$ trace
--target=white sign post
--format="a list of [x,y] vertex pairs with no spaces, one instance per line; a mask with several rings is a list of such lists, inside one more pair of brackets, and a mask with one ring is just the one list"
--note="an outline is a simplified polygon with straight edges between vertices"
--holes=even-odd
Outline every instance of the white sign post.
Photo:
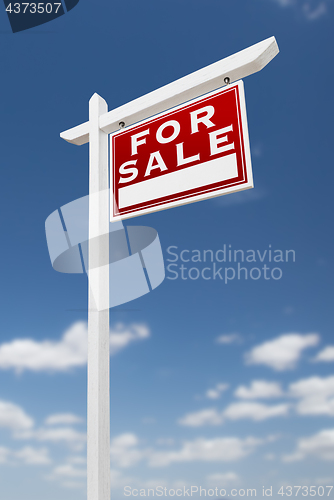
[[[89,121],[61,133],[61,138],[73,144],[80,145],[89,142],[90,149],[89,182],[89,195],[109,188],[108,159],[108,135],[119,130],[121,126],[126,127],[207,93],[261,70],[276,56],[279,51],[275,38],[271,37],[235,54],[169,84],[109,112],[106,102],[95,93],[89,103]],[[109,396],[109,310],[98,311],[95,305],[95,298],[89,290],[88,319],[88,383],[87,438],[87,500],[110,500],[110,419]],[[109,222],[109,204],[105,197],[96,196],[90,198],[89,215],[89,263],[94,262],[95,272],[99,262],[105,263],[109,253],[109,241],[107,237],[96,238],[96,236],[108,234]],[[109,274],[103,266],[100,272],[88,273],[89,280],[95,280],[93,292],[107,298],[109,294]]]
[[[90,271],[92,262],[109,262],[109,209],[108,198],[97,195],[89,198],[89,263],[88,276],[89,288],[88,311],[88,388],[87,411],[87,499],[110,500],[110,432],[109,347],[109,309],[98,311],[94,301],[99,302],[100,294],[109,304],[109,274],[104,267],[97,267],[94,273]],[[107,103],[95,93],[89,101],[89,120],[90,126],[89,149],[89,194],[98,193],[109,188],[108,159],[108,135],[99,129],[99,117],[108,111]],[[92,238],[96,235],[105,235],[97,247]],[[95,299],[92,292],[94,288]]]

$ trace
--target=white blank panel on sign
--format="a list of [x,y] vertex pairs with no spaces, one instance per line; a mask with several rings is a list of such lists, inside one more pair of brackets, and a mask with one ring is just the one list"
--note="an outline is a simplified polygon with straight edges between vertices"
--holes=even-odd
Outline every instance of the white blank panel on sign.
[[219,158],[175,172],[170,173],[166,175],[147,180],[140,183],[124,187],[119,189],[119,208],[123,208],[154,199],[160,198],[185,191],[195,189],[205,185],[210,185],[222,181],[230,179],[237,176],[237,163],[235,153],[227,156]]

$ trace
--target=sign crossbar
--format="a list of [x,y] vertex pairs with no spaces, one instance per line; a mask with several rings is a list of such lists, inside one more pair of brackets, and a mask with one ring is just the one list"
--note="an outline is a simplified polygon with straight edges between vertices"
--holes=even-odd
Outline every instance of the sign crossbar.
[[[226,85],[223,78],[229,78],[229,84],[259,71],[265,67],[279,52],[278,46],[275,37],[271,37],[254,45],[173,82],[100,116],[99,124],[102,131],[108,134],[115,132],[120,128],[119,123],[124,122],[128,126],[192,99]],[[82,145],[89,142],[89,121],[63,132],[59,135],[66,141],[76,145]]]

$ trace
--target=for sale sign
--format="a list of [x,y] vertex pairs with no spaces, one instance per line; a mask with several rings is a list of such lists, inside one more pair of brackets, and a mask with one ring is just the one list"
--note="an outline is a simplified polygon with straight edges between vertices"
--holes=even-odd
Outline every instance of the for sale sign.
[[246,189],[253,187],[249,142],[243,82],[239,81],[220,90],[211,93],[155,116],[138,124],[112,134],[110,138],[112,199],[111,204],[111,221],[123,219],[206,199]]

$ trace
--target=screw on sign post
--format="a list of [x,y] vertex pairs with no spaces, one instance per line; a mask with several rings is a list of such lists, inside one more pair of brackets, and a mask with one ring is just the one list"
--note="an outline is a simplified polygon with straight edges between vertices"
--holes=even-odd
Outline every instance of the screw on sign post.
[[[276,56],[279,50],[275,38],[271,37],[244,50],[180,79],[120,107],[108,112],[106,102],[95,93],[89,102],[89,121],[61,133],[61,137],[72,144],[80,145],[90,142],[90,196],[94,195],[89,207],[89,261],[94,263],[94,273],[88,272],[89,282],[88,329],[88,414],[87,425],[88,445],[87,454],[88,500],[110,500],[109,335],[109,309],[98,304],[109,304],[109,274],[105,265],[109,253],[109,238],[95,238],[108,232],[109,216],[109,204],[105,194],[108,187],[108,134],[111,134],[111,166],[112,174],[111,187],[110,220],[114,221],[219,195],[252,187],[252,180],[246,116],[242,82],[233,82],[261,70]],[[102,270],[96,272],[99,262]],[[166,113],[169,108],[180,106]],[[94,297],[91,291],[94,287]]]

